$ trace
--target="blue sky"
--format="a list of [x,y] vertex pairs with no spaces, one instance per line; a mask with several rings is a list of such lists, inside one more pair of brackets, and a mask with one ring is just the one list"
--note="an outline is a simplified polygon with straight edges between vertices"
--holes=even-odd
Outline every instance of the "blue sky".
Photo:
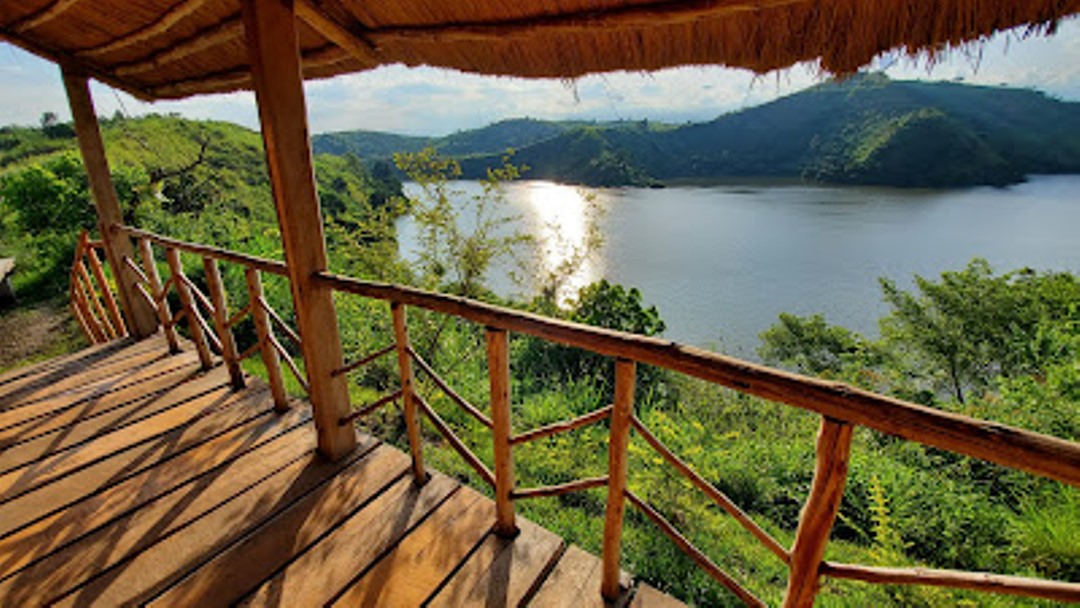
[[[649,73],[615,73],[589,76],[568,82],[479,76],[438,69],[394,66],[307,84],[310,127],[315,132],[362,129],[433,135],[482,126],[500,119],[525,116],[549,119],[644,119],[670,121],[707,120],[723,113],[758,104],[801,89],[822,80],[814,65],[799,65],[781,72],[760,76],[741,70],[710,67],[688,67]],[[1026,38],[1016,32],[1005,32],[968,49],[955,50],[933,62],[881,56],[874,67],[885,70],[892,78],[962,79],[974,83],[1035,88],[1062,99],[1080,102],[1080,18],[1063,22],[1055,36]],[[35,124],[43,112],[52,111],[65,118],[69,115],[57,68],[6,43],[0,45],[0,124]],[[251,93],[203,96],[176,102],[143,103],[98,83],[93,90],[99,114],[110,115],[118,109],[129,115],[176,112],[188,117],[222,119],[257,128],[257,115]]]

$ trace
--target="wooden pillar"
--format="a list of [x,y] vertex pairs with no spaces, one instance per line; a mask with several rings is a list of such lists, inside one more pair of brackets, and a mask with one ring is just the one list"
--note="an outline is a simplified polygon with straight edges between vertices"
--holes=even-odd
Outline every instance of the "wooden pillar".
[[62,74],[74,122],[82,158],[88,174],[91,192],[97,211],[99,232],[105,245],[107,259],[117,283],[121,306],[127,319],[127,326],[134,337],[141,339],[155,333],[158,324],[155,310],[137,294],[135,283],[136,277],[126,269],[123,260],[129,258],[135,261],[132,244],[127,236],[111,231],[112,226],[122,224],[123,218],[111,176],[88,84],[88,78],[63,67]]
[[243,389],[245,385],[243,373],[241,369],[234,335],[232,329],[229,325],[228,300],[217,262],[214,258],[204,256],[203,261],[204,271],[211,301],[213,305],[213,318],[215,330],[219,337],[221,343],[222,357],[230,376],[230,383],[235,390]]
[[156,305],[155,309],[170,349],[170,353],[175,354],[181,352],[175,329],[172,324],[172,315],[166,294],[154,258],[152,246],[149,240],[142,237],[139,241],[139,247],[143,263],[143,268],[149,283],[152,297],[155,301]]
[[789,579],[784,604],[785,608],[812,607],[819,588],[820,575],[819,571],[829,537],[841,503],[846,482],[853,429],[852,424],[823,417],[817,440],[817,464],[810,492],[801,514],[791,554]]
[[625,498],[628,470],[628,454],[629,432],[633,406],[636,372],[636,362],[619,358],[615,365],[615,387],[614,402],[610,422],[608,499],[606,508],[604,534],[602,548],[602,574],[601,593],[606,600],[613,601],[620,597],[619,576],[622,533],[625,510]]
[[345,375],[331,374],[344,363],[335,309],[330,289],[316,282],[312,275],[327,268],[324,232],[313,169],[303,87],[295,14],[291,0],[241,0],[242,12],[269,173],[288,267],[292,294],[310,387],[309,397],[312,404],[320,451],[325,457],[336,460],[352,451],[356,443],[355,428],[338,424],[350,411]]
[[402,393],[403,413],[406,425],[412,462],[412,471],[415,484],[426,483],[427,475],[424,469],[421,431],[415,389],[415,380],[411,359],[405,306],[398,302],[391,302],[391,308]]
[[191,339],[195,345],[203,370],[210,370],[213,366],[213,361],[208,341],[200,320],[200,313],[189,286],[186,281],[181,260],[178,250],[169,247],[166,251],[166,258],[171,271],[173,284],[178,294],[182,309],[186,318],[188,328]]
[[278,352],[274,347],[271,340],[272,334],[271,322],[265,307],[265,298],[259,271],[252,267],[245,267],[245,276],[249,299],[249,304],[252,318],[256,331],[259,347],[269,382],[276,412],[285,412],[289,410],[289,403]]
[[510,442],[511,431],[510,378],[508,333],[502,329],[488,328],[486,334],[488,360],[495,474],[496,516],[495,533],[503,537],[512,537],[518,533],[511,496],[514,486],[514,472]]

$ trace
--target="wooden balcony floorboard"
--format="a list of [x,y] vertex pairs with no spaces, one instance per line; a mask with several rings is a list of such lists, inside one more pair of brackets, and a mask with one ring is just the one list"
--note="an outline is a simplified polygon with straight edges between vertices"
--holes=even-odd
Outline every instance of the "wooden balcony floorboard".
[[[251,377],[244,391],[232,391],[222,366],[201,373],[191,348],[170,356],[162,337],[103,345],[0,375],[0,605],[98,605],[211,606],[220,605],[503,606],[527,604],[550,606],[603,605],[599,592],[599,560],[541,527],[520,518],[521,533],[512,540],[493,535],[494,502],[437,471],[423,487],[411,483],[408,455],[361,432],[357,450],[337,463],[326,462],[315,455],[315,434],[306,402],[296,401],[289,413],[275,414],[266,385]],[[626,577],[627,591],[620,604],[675,607],[682,604],[646,585],[635,588]]]

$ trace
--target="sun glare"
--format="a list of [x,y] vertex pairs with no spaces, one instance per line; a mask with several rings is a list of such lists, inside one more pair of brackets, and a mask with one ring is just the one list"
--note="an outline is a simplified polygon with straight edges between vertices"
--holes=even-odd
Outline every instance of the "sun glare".
[[556,295],[559,303],[564,304],[574,296],[580,288],[598,279],[601,272],[600,264],[596,256],[584,255],[589,245],[589,227],[594,218],[594,204],[580,188],[550,182],[534,181],[527,184],[528,191],[526,216],[533,225],[532,233],[538,236],[540,259],[544,273],[568,273],[568,277],[561,285]]

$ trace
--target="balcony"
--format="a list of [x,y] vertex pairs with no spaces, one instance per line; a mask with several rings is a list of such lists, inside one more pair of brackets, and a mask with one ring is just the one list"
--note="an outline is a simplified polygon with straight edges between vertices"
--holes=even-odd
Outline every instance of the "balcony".
[[[197,604],[215,603],[438,605],[680,605],[677,601],[634,579],[619,569],[621,537],[627,503],[652,522],[700,567],[748,606],[765,605],[736,577],[726,572],[682,535],[655,507],[628,490],[627,443],[632,432],[642,438],[656,455],[737,522],[790,570],[785,606],[812,605],[822,576],[884,584],[923,584],[1068,601],[1080,601],[1080,584],[976,572],[873,567],[822,560],[845,484],[853,429],[860,426],[1076,485],[1080,482],[1080,447],[1071,442],[911,404],[842,385],[802,377],[663,341],[563,322],[465,299],[322,273],[317,279],[332,291],[387,302],[395,322],[388,346],[330,371],[339,377],[396,354],[400,387],[369,403],[355,405],[332,424],[352,435],[356,447],[335,461],[318,456],[318,426],[308,401],[288,396],[286,371],[301,390],[310,391],[307,375],[281,341],[303,351],[302,337],[265,301],[261,274],[288,274],[283,263],[168,238],[122,226],[116,230],[137,241],[142,260],[122,259],[142,298],[161,320],[162,331],[137,342],[129,339],[101,254],[105,246],[82,235],[72,273],[72,312],[99,346],[0,377],[0,431],[4,445],[0,483],[0,596],[6,603]],[[816,468],[792,547],[785,547],[658,439],[634,413],[635,367],[641,361],[820,414]],[[512,331],[587,349],[616,359],[614,403],[571,420],[516,433],[511,419],[507,335]],[[487,334],[490,403],[479,407],[462,398],[410,345],[405,310],[414,306],[479,324]],[[514,481],[514,447],[593,424],[607,424],[608,474],[547,487],[521,488]],[[607,488],[602,557],[596,558],[515,514],[514,504],[596,488]],[[430,424],[488,486],[494,500],[424,465],[421,425]],[[417,372],[492,436],[493,454],[480,456],[469,449],[418,390]],[[394,403],[400,406],[408,434],[408,455],[358,429],[355,423]],[[218,263],[241,266],[249,289],[246,298],[230,298],[222,288]],[[180,254],[202,258],[206,292],[185,273]],[[233,328],[250,315],[257,337],[241,352]],[[258,356],[267,372],[267,382],[243,373],[240,362]]]

